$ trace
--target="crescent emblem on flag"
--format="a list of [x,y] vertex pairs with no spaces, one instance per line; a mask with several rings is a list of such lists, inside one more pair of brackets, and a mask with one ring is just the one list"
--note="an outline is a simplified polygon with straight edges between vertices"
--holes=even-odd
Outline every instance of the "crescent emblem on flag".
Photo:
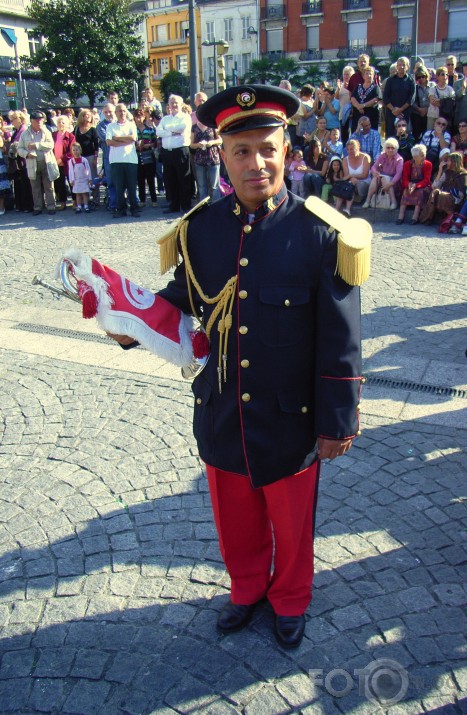
[[122,276],[122,286],[125,297],[132,306],[138,309],[143,310],[151,308],[155,301],[155,295],[151,292],[135,284]]

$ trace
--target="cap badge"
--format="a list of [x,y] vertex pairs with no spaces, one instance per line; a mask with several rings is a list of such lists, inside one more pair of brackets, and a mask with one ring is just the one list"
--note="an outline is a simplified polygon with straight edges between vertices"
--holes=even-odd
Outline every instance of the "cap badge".
[[237,104],[243,109],[247,109],[252,107],[256,102],[256,97],[255,92],[245,91],[238,94],[236,98]]

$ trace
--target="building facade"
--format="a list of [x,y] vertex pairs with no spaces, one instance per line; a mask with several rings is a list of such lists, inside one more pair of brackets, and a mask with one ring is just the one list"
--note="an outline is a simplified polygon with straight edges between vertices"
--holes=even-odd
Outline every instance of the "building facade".
[[[260,0],[261,53],[275,59],[284,56],[292,56],[301,62],[322,64],[330,60],[355,60],[362,51],[382,59],[387,58],[394,53],[408,56],[415,55],[422,56],[426,64],[437,65],[443,62],[447,54],[454,54],[462,59],[467,58],[467,4],[465,0],[403,0],[282,0]],[[415,43],[414,20],[418,3],[418,30]]]

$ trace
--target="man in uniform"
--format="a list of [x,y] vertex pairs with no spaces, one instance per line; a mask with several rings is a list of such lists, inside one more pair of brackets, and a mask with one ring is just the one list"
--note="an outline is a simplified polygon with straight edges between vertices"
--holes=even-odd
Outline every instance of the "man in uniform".
[[[296,113],[300,101],[287,90],[259,85],[229,88],[208,100],[197,110],[201,123],[218,129],[223,139],[222,155],[235,193],[194,212],[179,235],[183,258],[169,284],[158,294],[187,313],[201,313],[211,341],[211,355],[203,371],[194,379],[194,432],[206,469],[221,552],[231,579],[231,598],[219,615],[217,626],[223,634],[239,630],[247,624],[257,603],[267,598],[275,613],[275,637],[284,648],[298,647],[305,631],[305,612],[310,602],[313,573],[313,533],[320,460],[345,454],[358,431],[358,405],[361,386],[359,290],[336,275],[337,240],[335,231],[304,206],[303,200],[287,192],[283,181],[286,119]],[[123,346],[132,339],[114,335]]]

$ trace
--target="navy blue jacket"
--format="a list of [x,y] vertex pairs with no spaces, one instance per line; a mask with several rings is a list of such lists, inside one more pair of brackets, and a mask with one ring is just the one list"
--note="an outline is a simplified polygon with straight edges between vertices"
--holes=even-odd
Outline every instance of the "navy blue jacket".
[[[228,348],[227,381],[219,394],[217,369],[219,336],[216,328],[212,331],[211,356],[206,367],[194,381],[194,431],[201,458],[214,467],[249,476],[254,487],[263,486],[300,471],[315,446],[317,436],[338,439],[354,436],[358,429],[358,405],[361,385],[360,328],[360,288],[351,287],[336,275],[336,236],[326,225],[304,207],[304,201],[283,189],[276,196],[257,209],[252,223],[232,194],[198,211],[190,220],[188,234],[188,252],[195,275],[206,296],[215,297],[231,276],[239,275]],[[159,294],[187,313],[191,313],[187,292],[185,267],[183,263],[176,269],[174,279]],[[206,323],[214,306],[202,305],[197,296],[197,309],[202,308]]]

